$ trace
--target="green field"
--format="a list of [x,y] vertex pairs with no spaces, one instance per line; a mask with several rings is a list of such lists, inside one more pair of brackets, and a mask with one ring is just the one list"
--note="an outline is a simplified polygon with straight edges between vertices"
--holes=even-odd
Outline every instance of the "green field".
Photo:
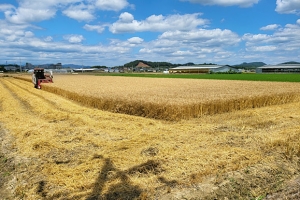
[[98,74],[96,75],[103,76],[115,76],[136,77],[140,77],[161,78],[178,78],[197,79],[208,79],[229,80],[238,80],[259,81],[267,81],[288,82],[300,82],[300,74],[161,74],[141,73],[101,73],[103,74]]

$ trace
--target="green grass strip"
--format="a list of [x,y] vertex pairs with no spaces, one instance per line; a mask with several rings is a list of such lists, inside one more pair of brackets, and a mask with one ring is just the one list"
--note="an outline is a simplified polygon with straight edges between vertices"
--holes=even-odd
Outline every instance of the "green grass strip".
[[139,77],[160,78],[174,78],[195,79],[208,79],[227,80],[235,80],[256,81],[265,81],[286,82],[300,82],[300,74],[247,74],[161,74],[141,73],[102,73],[96,75],[101,76],[113,76],[134,77]]

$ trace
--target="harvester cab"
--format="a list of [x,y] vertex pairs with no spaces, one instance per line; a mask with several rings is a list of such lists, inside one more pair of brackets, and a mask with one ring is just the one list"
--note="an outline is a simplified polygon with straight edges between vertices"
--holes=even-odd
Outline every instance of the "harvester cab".
[[45,74],[44,69],[45,68],[34,68],[34,70],[32,76],[32,81],[34,85],[35,88],[40,89],[41,89],[41,83],[53,83],[53,76],[52,71],[46,72]]

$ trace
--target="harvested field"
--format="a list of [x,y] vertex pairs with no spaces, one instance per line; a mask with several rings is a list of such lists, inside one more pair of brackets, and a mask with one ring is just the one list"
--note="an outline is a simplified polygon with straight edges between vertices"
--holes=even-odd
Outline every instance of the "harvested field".
[[57,75],[53,84],[44,85],[43,90],[55,93],[89,106],[117,113],[121,113],[151,118],[169,120],[174,120],[196,118],[206,115],[214,114],[259,107],[282,104],[295,101],[300,97],[300,83],[270,82],[265,82],[210,80],[178,79],[169,79],[122,77],[96,76],[80,75]]
[[[57,95],[34,89],[31,83],[8,77],[0,78],[0,120],[1,142],[3,157],[11,163],[5,168],[9,169],[13,159],[14,164],[13,177],[0,187],[10,190],[13,199],[216,199],[261,199],[271,194],[270,198],[280,196],[278,192],[285,191],[285,185],[290,186],[290,179],[297,180],[300,173],[299,165],[300,149],[300,102],[296,101],[286,104],[270,106],[214,115],[209,115],[194,119],[171,122],[108,112],[86,107]],[[284,193],[284,195],[299,196],[297,189]]]

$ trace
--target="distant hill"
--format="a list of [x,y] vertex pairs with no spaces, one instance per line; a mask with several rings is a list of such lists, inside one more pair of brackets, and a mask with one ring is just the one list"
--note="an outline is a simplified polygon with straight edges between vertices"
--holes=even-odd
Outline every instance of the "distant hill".
[[145,64],[153,68],[158,67],[168,67],[166,68],[173,67],[174,65],[174,64],[167,62],[156,62],[141,60],[137,60],[124,64],[125,67],[133,67],[137,66],[140,62]]
[[246,69],[244,68],[250,69],[250,68],[252,69],[266,65],[264,62],[252,62],[248,63],[244,62],[244,63],[236,65],[233,65],[234,68],[241,68]]
[[290,62],[280,63],[283,64],[300,64],[300,62],[292,61],[288,61]]
[[[134,67],[138,65],[141,62],[148,65],[149,66],[153,68],[169,68],[181,66],[191,66],[198,65],[192,62],[185,63],[181,64],[177,63],[174,64],[169,62],[156,62],[141,60],[136,60],[125,64],[123,65],[126,67]],[[200,65],[215,65],[212,63],[204,63]]]
[[63,63],[62,68],[76,68],[74,69],[79,68],[90,68],[90,66],[77,65],[73,64],[64,64]]

